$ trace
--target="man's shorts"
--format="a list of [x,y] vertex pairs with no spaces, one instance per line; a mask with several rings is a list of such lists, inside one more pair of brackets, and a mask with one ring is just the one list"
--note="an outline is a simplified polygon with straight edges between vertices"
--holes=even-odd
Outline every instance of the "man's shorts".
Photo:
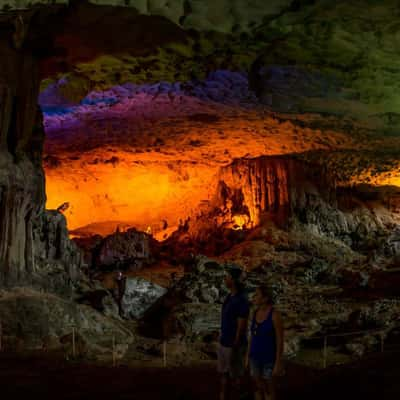
[[245,358],[247,350],[247,346],[243,346],[232,348],[219,345],[218,352],[218,372],[222,374],[227,374],[233,379],[242,377],[245,372]]
[[249,360],[250,368],[250,374],[253,378],[260,379],[260,378],[265,379],[271,379],[274,367],[274,363],[267,363],[260,361],[252,359]]

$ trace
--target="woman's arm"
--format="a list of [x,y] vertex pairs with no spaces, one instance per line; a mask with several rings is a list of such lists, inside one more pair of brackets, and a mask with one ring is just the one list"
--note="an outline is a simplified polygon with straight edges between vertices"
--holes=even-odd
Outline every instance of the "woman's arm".
[[273,375],[281,375],[283,366],[282,361],[284,349],[284,329],[280,312],[275,310],[274,310],[272,318],[273,318],[273,323],[275,331],[276,343],[277,347],[276,352],[276,359],[274,368]]
[[245,361],[245,367],[248,368],[249,366],[250,351],[251,347],[252,340],[252,336],[251,331],[249,335],[249,336],[247,349]]

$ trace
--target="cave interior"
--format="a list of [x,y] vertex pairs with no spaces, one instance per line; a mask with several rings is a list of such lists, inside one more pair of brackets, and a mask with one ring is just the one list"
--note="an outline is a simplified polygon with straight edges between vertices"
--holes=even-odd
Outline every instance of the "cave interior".
[[[18,353],[46,349],[65,354],[78,351],[83,359],[103,360],[111,339],[121,346],[111,356],[128,365],[145,360],[158,363],[162,349],[161,338],[172,343],[168,361],[174,365],[214,360],[221,305],[228,292],[223,282],[226,268],[242,268],[250,295],[259,284],[269,284],[285,322],[285,354],[288,359],[314,367],[320,363],[315,337],[333,335],[328,351],[331,364],[349,363],[379,349],[383,337],[388,346],[400,345],[400,113],[400,57],[400,9],[397,1],[325,0],[264,0],[40,1],[8,0],[0,11],[0,335],[3,349]],[[116,271],[127,277],[120,314],[115,296]],[[354,331],[367,332],[356,336],[333,336]],[[71,326],[78,332],[72,343]]]

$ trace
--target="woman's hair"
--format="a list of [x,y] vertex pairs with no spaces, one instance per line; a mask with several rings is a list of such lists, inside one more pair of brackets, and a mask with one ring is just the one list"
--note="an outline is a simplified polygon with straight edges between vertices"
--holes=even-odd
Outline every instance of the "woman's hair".
[[268,299],[268,303],[272,305],[273,304],[274,304],[272,289],[268,286],[263,284],[257,287],[258,290],[260,291],[263,298]]

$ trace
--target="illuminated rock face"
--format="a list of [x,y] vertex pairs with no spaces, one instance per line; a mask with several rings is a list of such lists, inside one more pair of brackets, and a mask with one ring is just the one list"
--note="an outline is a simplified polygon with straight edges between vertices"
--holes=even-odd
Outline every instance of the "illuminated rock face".
[[[44,123],[47,134],[44,162],[46,172],[47,208],[56,208],[66,201],[71,205],[65,213],[71,231],[92,224],[80,232],[112,233],[119,224],[122,229],[132,225],[144,231],[149,227],[153,233],[163,231],[157,239],[169,234],[179,225],[179,221],[195,214],[202,203],[210,202],[217,192],[219,168],[231,164],[235,158],[284,154],[354,145],[353,139],[338,132],[323,132],[318,129],[297,129],[295,123],[281,121],[257,109],[257,100],[249,90],[246,74],[217,70],[206,81],[170,84],[138,85],[129,84],[102,92],[92,92],[77,106],[50,108],[48,99],[59,98],[56,91],[50,88],[40,97],[45,113]],[[250,218],[255,224],[259,217],[253,213]],[[253,202],[248,192],[246,200]]]
[[[76,247],[68,238],[67,224],[74,235],[117,233],[107,237],[81,238],[76,242],[87,244],[87,260],[92,267],[139,267],[161,261],[157,271],[168,271],[170,264],[194,265],[196,252],[220,257],[221,264],[216,264],[217,280],[199,270],[187,283],[186,297],[201,304],[184,304],[173,313],[189,333],[202,331],[208,334],[217,327],[218,303],[222,298],[222,262],[236,262],[249,271],[264,269],[258,282],[272,281],[285,292],[288,314],[292,314],[290,340],[297,349],[299,321],[306,321],[307,335],[313,336],[332,324],[315,324],[312,318],[334,320],[344,311],[332,306],[332,293],[324,304],[319,285],[347,283],[365,289],[395,286],[394,294],[398,294],[398,283],[384,274],[369,274],[373,260],[379,268],[399,264],[399,189],[376,187],[382,185],[400,186],[400,138],[372,134],[368,130],[390,126],[388,133],[396,133],[396,85],[386,84],[396,81],[397,71],[381,60],[394,53],[386,47],[376,58],[372,49],[382,48],[380,40],[365,37],[362,24],[353,32],[353,23],[360,20],[351,1],[331,3],[326,9],[317,3],[294,1],[290,11],[257,25],[264,17],[279,11],[289,2],[251,1],[246,12],[236,9],[240,1],[216,0],[207,12],[208,1],[176,1],[133,2],[146,16],[124,8],[45,8],[35,13],[23,13],[24,25],[16,14],[0,15],[0,89],[0,287],[32,286],[71,296],[73,284],[80,280],[81,257]],[[94,326],[104,340],[103,327],[114,331],[115,325],[89,311],[49,296],[49,303],[60,303],[56,313],[49,312],[44,296],[23,291],[5,297],[1,309],[6,318],[6,335],[21,330],[13,314],[32,310],[31,303],[44,303],[32,315],[46,316],[21,322],[35,337],[55,325],[61,334],[70,332],[69,320],[82,327]],[[142,308],[137,301],[151,304],[166,291],[142,281],[132,282],[125,304],[131,317],[141,317]],[[184,27],[194,26],[201,30],[214,26],[224,32],[248,30],[249,22],[258,28],[248,34],[235,36],[185,31],[172,20]],[[44,126],[36,105],[40,79],[51,76],[55,80],[43,82],[39,100],[44,113]],[[81,281],[78,290],[103,296],[105,291]],[[345,16],[338,29],[326,23],[331,13]],[[369,183],[367,194],[355,194],[351,184]],[[382,318],[382,326],[392,319],[396,309]],[[337,183],[344,196],[330,196]],[[168,241],[156,246],[149,234]],[[299,280],[316,291],[309,302],[309,287],[301,287]],[[382,34],[392,34],[398,25],[390,25]],[[379,85],[373,80],[382,74],[385,85]],[[386,93],[392,94],[388,103],[380,102]],[[261,3],[265,13],[254,14]],[[148,234],[127,229],[133,225]],[[47,135],[43,157],[44,127]],[[357,57],[368,52],[367,61]],[[117,335],[129,336],[122,329]]]
[[[200,64],[203,72],[213,69],[213,57],[231,68],[247,49],[249,54],[243,65],[256,58],[250,76],[252,83],[259,83],[260,98],[267,100],[273,97],[271,106],[282,111],[289,97],[297,101],[304,92],[308,100],[328,93],[327,100],[339,86],[326,84],[327,71],[315,72],[320,66],[313,58],[315,70],[304,72],[304,58],[293,68],[287,65],[299,53],[290,54],[290,41],[282,47],[271,42],[274,51],[256,55],[264,48],[275,22],[266,23],[254,38],[211,35],[208,41],[197,41],[178,26],[164,18],[144,16],[124,8],[45,8],[20,27],[12,14],[0,16],[6,39],[1,43],[2,59],[9,60],[1,65],[2,122],[1,143],[3,168],[2,209],[4,220],[11,221],[2,232],[2,260],[19,267],[26,270],[26,243],[30,242],[25,233],[31,231],[23,225],[37,214],[43,214],[44,202],[43,172],[40,166],[43,132],[36,106],[40,79],[62,71],[73,70],[79,62],[88,62],[86,73],[90,73],[90,61],[100,56],[108,57],[115,53],[130,56],[120,62],[137,77],[134,62],[145,54],[150,57],[139,69],[144,69],[151,85],[121,84],[116,87],[101,79],[113,73],[120,82],[125,76],[115,72],[113,64],[96,82],[111,89],[106,92],[90,93],[80,105],[80,96],[52,97],[53,86],[47,85],[41,97],[46,112],[54,106],[67,108],[61,113],[46,113],[45,127],[48,135],[44,162],[47,178],[48,208],[55,209],[66,201],[71,205],[65,212],[70,230],[97,223],[92,232],[100,232],[99,224],[106,224],[103,234],[121,224],[161,233],[161,238],[179,226],[180,221],[211,201],[218,188],[218,173],[235,159],[296,153],[305,158],[319,158],[319,164],[329,163],[329,168],[343,175],[342,184],[366,182],[374,184],[398,184],[398,138],[370,137],[360,128],[349,132],[346,120],[321,114],[303,115],[301,107],[289,108],[297,114],[276,114],[261,106],[248,87],[246,73],[215,72],[206,79],[187,82],[154,83],[153,72],[157,70],[161,79],[180,68],[188,70],[195,64]],[[227,179],[234,189],[245,183],[242,193],[245,211],[232,215],[232,227],[258,223],[262,209],[286,208],[293,201],[285,193],[287,176],[284,168],[266,169],[256,167],[254,176],[276,179],[281,183],[263,186],[263,182],[247,183],[236,177]],[[299,7],[293,11],[301,13],[298,25],[285,13],[276,21],[278,38],[284,34],[285,26],[296,26],[308,45],[312,42],[302,21],[310,10]],[[378,148],[393,150],[384,175],[368,165],[371,153],[378,168],[381,154],[374,153]],[[103,30],[101,26],[113,26],[120,22],[124,33]],[[219,56],[220,48],[231,40],[240,50],[229,48]],[[83,82],[72,78],[67,83],[74,87]],[[168,4],[154,2],[150,7],[164,7]],[[57,89],[65,95],[63,80]],[[349,157],[357,147],[359,157]],[[212,49],[210,53],[202,53],[201,47]],[[9,192],[13,185],[17,185],[16,194]],[[215,10],[225,2],[216,2]],[[297,40],[295,35],[288,35],[290,40]],[[211,54],[207,59],[198,55]],[[315,15],[322,18],[320,10]]]
[[[287,157],[261,157],[248,160],[244,159],[238,160],[226,167],[222,168],[219,178],[220,182],[220,189],[219,196],[225,205],[229,199],[232,205],[231,216],[247,214],[249,221],[246,228],[258,226],[263,218],[272,218],[283,223],[292,215],[295,209],[303,209],[307,207],[311,196],[321,199],[326,196],[334,185],[317,166],[308,165]],[[235,197],[241,200],[242,204],[235,204]],[[238,211],[233,209],[239,206]]]
[[[56,86],[48,87],[39,97],[45,114],[44,123],[47,134],[44,162],[47,181],[47,208],[56,208],[66,201],[71,205],[65,212],[70,230],[75,234],[110,234],[119,226],[122,230],[133,226],[143,231],[150,230],[159,240],[167,237],[189,216],[194,215],[212,201],[218,189],[221,173],[231,190],[240,189],[247,212],[234,212],[231,216],[231,226],[254,226],[260,222],[260,213],[275,210],[283,218],[304,196],[304,186],[309,182],[319,184],[319,177],[296,167],[294,161],[271,161],[268,168],[260,161],[239,161],[232,163],[235,159],[297,154],[299,159],[308,159],[318,173],[327,162],[333,179],[344,186],[357,183],[394,184],[397,175],[393,156],[383,157],[374,149],[399,146],[396,138],[377,138],[361,133],[344,133],[338,119],[298,114],[290,116],[269,113],[259,106],[254,95],[249,89],[246,73],[216,71],[203,81],[168,83],[164,82],[148,85],[124,84],[102,92],[91,92],[78,104],[68,106],[64,104]],[[355,148],[359,151],[357,157],[349,157]]]

